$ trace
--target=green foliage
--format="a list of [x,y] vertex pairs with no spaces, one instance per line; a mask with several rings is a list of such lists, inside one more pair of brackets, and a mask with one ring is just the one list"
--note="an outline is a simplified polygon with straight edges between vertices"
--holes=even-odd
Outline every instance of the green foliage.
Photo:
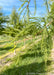
[[29,1],[24,1],[24,2],[18,10],[20,11],[23,6],[24,6],[26,2],[27,2]]
[[19,18],[18,13],[17,13],[15,8],[13,8],[10,18],[10,24],[13,25],[13,28],[17,28],[19,26],[17,26],[19,23]]
[[3,34],[2,30],[3,32],[5,25],[4,27],[4,23],[8,22],[7,21],[7,17],[3,15],[2,8],[0,8],[0,34]]
[[50,18],[52,18],[53,19],[52,26],[52,32],[54,33],[54,1],[51,6]]
[[51,35],[53,34],[54,36],[54,2],[52,1],[51,0],[50,11],[48,17],[49,22],[50,21],[53,20],[53,21],[49,27],[49,28]]
[[[11,35],[12,36],[16,36],[16,34],[18,34],[21,29],[22,31],[23,26],[22,21],[21,23],[20,17],[16,11],[16,9],[14,7],[13,9],[9,19],[9,24],[6,26],[5,33]],[[8,32],[7,33],[7,31],[8,31]]]

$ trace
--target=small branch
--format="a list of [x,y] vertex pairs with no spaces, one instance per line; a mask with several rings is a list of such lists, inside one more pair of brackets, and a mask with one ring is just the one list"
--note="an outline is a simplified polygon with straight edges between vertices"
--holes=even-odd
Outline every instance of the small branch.
[[46,27],[50,25],[53,21],[53,18],[47,25]]
[[[49,26],[54,20],[52,19],[46,26],[45,28]],[[36,36],[39,32],[40,33],[45,29],[43,29],[36,34]]]

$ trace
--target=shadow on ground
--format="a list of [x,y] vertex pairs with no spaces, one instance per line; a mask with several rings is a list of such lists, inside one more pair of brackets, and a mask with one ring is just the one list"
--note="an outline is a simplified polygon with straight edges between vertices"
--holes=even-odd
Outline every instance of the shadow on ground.
[[[27,65],[19,66],[21,67],[16,67],[8,69],[1,74],[1,75],[48,75],[43,73],[46,73],[45,68],[46,70],[46,65],[45,67],[44,62],[41,63],[34,63]],[[35,74],[35,73],[36,73],[37,74]]]

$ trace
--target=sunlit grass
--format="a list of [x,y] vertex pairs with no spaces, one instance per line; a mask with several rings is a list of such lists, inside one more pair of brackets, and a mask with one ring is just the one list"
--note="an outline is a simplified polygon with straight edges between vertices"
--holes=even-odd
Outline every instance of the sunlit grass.
[[[6,66],[5,68],[4,66],[1,72],[1,75],[13,75],[11,74],[16,75],[26,75],[27,73],[43,73],[51,71],[48,69],[48,65],[49,66],[51,62],[50,63],[49,59],[46,66],[44,62],[45,59],[43,55],[41,54],[40,49],[40,41],[39,44],[35,45],[35,44],[31,47],[27,49],[28,48],[25,48],[25,52],[23,53],[16,53],[16,56],[13,58],[8,59],[5,61],[10,61],[11,59],[12,63],[9,67]],[[44,74],[40,74],[42,75]],[[37,75],[38,75],[39,74],[37,74]]]

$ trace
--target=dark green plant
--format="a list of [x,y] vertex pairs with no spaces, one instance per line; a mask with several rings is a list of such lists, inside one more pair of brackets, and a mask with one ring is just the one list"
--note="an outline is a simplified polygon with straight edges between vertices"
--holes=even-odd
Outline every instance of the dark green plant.
[[3,11],[2,13],[2,8],[0,6],[0,34],[4,34],[3,31],[4,29],[5,31],[5,25],[4,24],[9,21],[7,21],[7,16],[4,16]]

